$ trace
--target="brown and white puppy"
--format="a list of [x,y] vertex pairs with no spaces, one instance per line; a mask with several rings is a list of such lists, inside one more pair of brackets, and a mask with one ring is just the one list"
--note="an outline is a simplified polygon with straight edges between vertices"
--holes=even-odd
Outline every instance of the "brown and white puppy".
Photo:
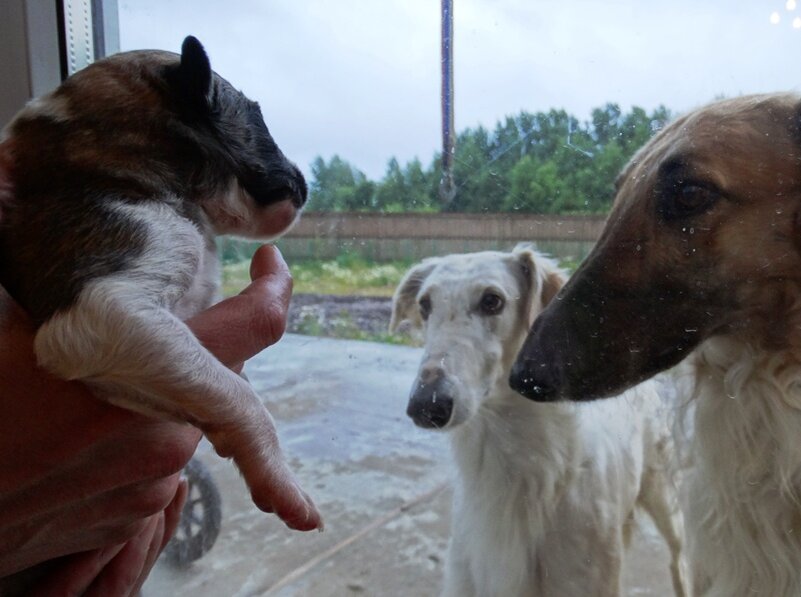
[[600,241],[564,289],[533,326],[510,377],[511,386],[534,400],[587,399],[609,396],[681,361],[692,351],[695,417],[692,455],[696,465],[691,481],[689,509],[697,589],[705,595],[801,595],[801,298],[801,101],[797,95],[777,94],[744,97],[711,104],[674,121],[638,152],[619,177],[616,201]]
[[263,239],[279,236],[293,224],[308,194],[300,169],[285,158],[268,131],[258,106],[213,71],[200,41],[187,36],[180,55],[159,51],[125,52],[100,61],[70,77],[52,93],[28,103],[0,136],[0,165],[6,172],[0,242],[0,282],[36,321],[35,352],[41,365],[61,378],[84,381],[103,399],[131,410],[192,423],[202,430],[220,455],[232,457],[243,474],[258,508],[278,514],[291,528],[306,530],[322,526],[320,516],[311,500],[294,483],[281,454],[270,416],[250,384],[218,362],[196,339],[182,321],[210,305],[216,296],[218,265],[214,236],[223,233]]

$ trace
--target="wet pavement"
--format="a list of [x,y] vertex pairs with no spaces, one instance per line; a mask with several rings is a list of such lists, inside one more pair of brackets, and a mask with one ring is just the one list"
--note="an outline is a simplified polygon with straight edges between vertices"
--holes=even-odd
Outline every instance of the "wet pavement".
[[[257,511],[232,463],[218,458],[204,440],[197,455],[208,467],[223,496],[222,527],[215,545],[203,557],[182,570],[160,560],[143,590],[144,597],[293,596],[326,597],[381,596],[425,597],[439,595],[449,532],[451,463],[446,435],[417,429],[405,415],[406,398],[420,359],[421,349],[364,342],[326,339],[287,334],[281,342],[250,361],[245,370],[276,420],[282,445],[304,488],[312,495],[325,518],[326,531],[302,534],[288,530],[276,517]],[[629,552],[625,594],[631,596],[671,596],[667,551],[649,521],[644,520]]]

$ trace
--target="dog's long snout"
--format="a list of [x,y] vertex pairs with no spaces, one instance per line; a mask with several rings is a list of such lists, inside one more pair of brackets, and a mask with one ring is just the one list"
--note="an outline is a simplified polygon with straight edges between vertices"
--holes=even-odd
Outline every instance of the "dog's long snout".
[[550,357],[551,352],[542,349],[542,343],[536,333],[540,323],[539,319],[532,329],[511,370],[509,381],[510,388],[527,398],[541,402],[558,400],[562,382],[558,377],[559,369]]
[[623,285],[611,286],[601,273],[589,270],[578,272],[564,290],[559,301],[551,303],[537,318],[520,351],[510,373],[509,384],[513,390],[534,401],[574,400],[585,401],[612,396],[678,362],[703,338],[704,320],[686,307],[690,290],[684,287],[661,286],[657,294],[632,291],[633,283],[626,292],[599,292],[605,288],[618,288]]
[[410,396],[406,413],[419,427],[428,428],[443,428],[448,424],[452,417],[454,406],[454,388],[452,383],[446,378],[440,369],[423,369]]
[[550,377],[548,365],[535,359],[521,359],[515,363],[510,373],[509,384],[511,389],[527,398],[540,402],[557,400],[558,394],[557,389],[558,383]]

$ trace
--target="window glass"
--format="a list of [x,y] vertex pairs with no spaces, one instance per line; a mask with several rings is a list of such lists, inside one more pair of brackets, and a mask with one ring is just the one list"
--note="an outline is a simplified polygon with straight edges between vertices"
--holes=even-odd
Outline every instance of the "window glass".
[[[523,240],[554,257],[571,272],[593,247],[612,203],[615,177],[639,147],[677,115],[716,99],[754,93],[798,90],[799,78],[791,64],[801,42],[801,9],[792,1],[675,0],[659,3],[638,1],[456,0],[453,12],[454,193],[442,194],[441,4],[424,0],[259,1],[255,0],[119,0],[121,50],[152,48],[179,51],[184,35],[193,34],[204,44],[214,69],[260,105],[275,141],[305,174],[311,194],[305,213],[293,231],[278,242],[296,281],[287,336],[247,365],[246,372],[276,420],[283,446],[299,478],[327,518],[324,534],[295,534],[253,506],[235,469],[203,443],[198,456],[209,476],[199,475],[196,519],[188,539],[210,519],[220,532],[192,563],[177,566],[162,559],[144,590],[153,595],[437,595],[442,582],[448,541],[459,520],[451,521],[452,479],[458,474],[448,434],[419,428],[406,416],[407,401],[422,355],[419,338],[388,331],[391,296],[407,269],[425,257],[489,249],[509,250]],[[626,594],[671,594],[667,549],[653,526],[644,519],[634,538],[625,579]],[[222,239],[223,294],[235,294],[246,284],[253,243]],[[221,518],[214,522],[215,498],[203,498],[203,480],[221,495]]]

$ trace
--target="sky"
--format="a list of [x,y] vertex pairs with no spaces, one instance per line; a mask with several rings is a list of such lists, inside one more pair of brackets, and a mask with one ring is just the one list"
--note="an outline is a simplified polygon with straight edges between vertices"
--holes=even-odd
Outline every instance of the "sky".
[[[662,104],[678,114],[722,96],[779,91],[800,91],[801,9],[790,0],[454,0],[454,75],[456,131],[481,125],[490,129],[506,115],[563,108],[581,120],[588,120],[592,109],[614,101],[627,111],[633,104],[650,110]],[[121,50],[153,48],[178,51],[185,35],[194,34],[205,46],[214,70],[261,105],[267,124],[280,148],[308,175],[314,157],[339,155],[374,180],[381,179],[392,156],[404,163],[416,157],[427,167],[440,147],[440,0],[119,0]]]

